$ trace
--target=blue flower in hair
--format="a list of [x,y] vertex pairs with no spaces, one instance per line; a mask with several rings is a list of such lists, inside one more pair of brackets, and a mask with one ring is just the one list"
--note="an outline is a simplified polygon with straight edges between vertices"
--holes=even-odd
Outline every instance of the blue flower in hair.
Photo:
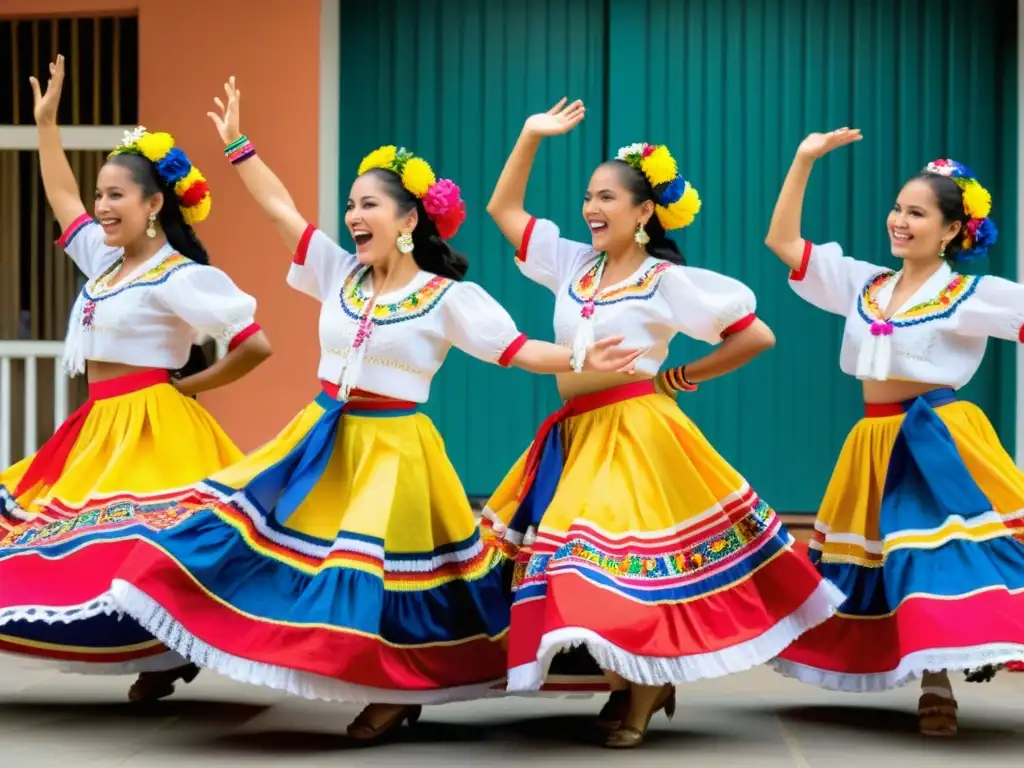
[[979,227],[975,236],[975,242],[973,250],[983,252],[996,243],[998,236],[998,231],[996,226],[990,218],[985,218]]
[[191,164],[186,155],[179,149],[175,147],[170,150],[167,154],[156,163],[156,168],[162,179],[164,179],[168,184],[172,185],[179,181],[186,176],[191,169]]
[[686,183],[683,177],[677,176],[664,188],[659,196],[658,201],[660,205],[665,206],[671,205],[681,199],[685,191]]

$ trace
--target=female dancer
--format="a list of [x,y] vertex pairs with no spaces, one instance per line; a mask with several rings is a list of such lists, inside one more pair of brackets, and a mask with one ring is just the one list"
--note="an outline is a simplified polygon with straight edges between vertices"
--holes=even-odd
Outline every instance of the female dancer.
[[862,139],[859,131],[844,128],[827,134],[811,134],[801,143],[777,202],[766,243],[791,270],[790,284],[799,297],[822,309],[846,317],[840,364],[843,372],[862,380],[866,417],[855,425],[843,447],[817,516],[810,556],[824,576],[835,582],[849,597],[837,615],[787,649],[776,664],[783,673],[826,688],[853,691],[885,690],[922,676],[918,727],[926,735],[947,736],[957,733],[957,706],[946,671],[1024,659],[1024,624],[1021,591],[1024,586],[1024,554],[1013,538],[1024,509],[1024,478],[1000,444],[993,427],[977,406],[958,400],[954,391],[967,384],[981,364],[988,337],[1024,341],[1024,286],[1000,278],[967,276],[954,271],[961,263],[984,254],[996,239],[989,194],[964,165],[948,159],[935,160],[903,186],[886,220],[893,255],[903,262],[899,272],[845,256],[837,243],[817,245],[803,238],[800,213],[813,161],[832,150]]
[[[510,618],[497,558],[484,551],[469,503],[432,422],[417,410],[452,345],[486,362],[544,373],[572,370],[570,351],[520,335],[508,313],[477,285],[461,281],[468,264],[446,244],[466,217],[458,186],[446,179],[436,180],[428,163],[406,151],[384,146],[363,159],[350,193],[345,221],[357,247],[350,255],[302,218],[287,191],[239,130],[240,93],[230,81],[221,114],[210,113],[241,178],[294,253],[287,283],[321,302],[319,376],[324,391],[269,444],[200,485],[193,503],[204,510],[152,546],[139,546],[117,576],[113,593],[120,606],[167,644],[192,660],[242,681],[283,689],[306,697],[372,702],[348,729],[353,739],[377,740],[419,716],[420,705],[484,695],[505,677],[503,642]],[[630,370],[638,351],[621,350],[611,338],[587,349],[587,370]]]
[[[130,550],[132,536],[146,536],[175,523],[181,490],[241,457],[240,451],[191,395],[228,384],[249,372],[270,354],[268,342],[253,320],[256,302],[211,265],[191,225],[205,219],[211,202],[205,181],[168,134],[135,131],[113,151],[98,176],[93,220],[85,211],[74,176],[63,151],[56,119],[65,70],[64,57],[56,58],[45,95],[32,77],[44,189],[63,232],[59,242],[88,279],[71,312],[63,362],[72,376],[88,371],[89,398],[36,454],[0,472],[0,650],[60,662],[70,670],[89,673],[145,672],[129,692],[132,699],[160,698],[172,693],[175,679],[191,680],[198,671],[133,623],[111,615],[104,599],[119,558]],[[196,330],[224,339],[231,349],[223,359],[190,375],[174,379],[169,372],[188,364]]]
[[563,100],[547,113],[529,117],[495,188],[488,210],[516,251],[516,263],[525,275],[556,293],[555,328],[559,342],[573,347],[577,371],[585,363],[586,345],[595,332],[624,336],[628,344],[645,348],[634,377],[579,374],[557,378],[566,405],[544,423],[529,451],[514,467],[489,502],[483,522],[486,537],[516,563],[509,651],[509,690],[538,690],[557,652],[583,645],[618,690],[600,716],[611,748],[639,746],[655,710],[674,711],[674,684],[744,670],[769,660],[805,630],[826,619],[843,598],[791,549],[791,538],[771,509],[715,450],[669,396],[657,392],[653,379],[666,356],[670,339],[678,332],[720,346],[665,379],[684,390],[738,368],[774,343],[772,332],[755,315],[755,297],[742,283],[710,271],[688,267],[666,230],[688,226],[700,208],[696,190],[679,175],[667,147],[644,144],[629,145],[593,172],[581,211],[593,236],[590,245],[563,239],[555,223],[535,218],[523,209],[527,181],[540,138],[567,132],[584,117],[583,104]]

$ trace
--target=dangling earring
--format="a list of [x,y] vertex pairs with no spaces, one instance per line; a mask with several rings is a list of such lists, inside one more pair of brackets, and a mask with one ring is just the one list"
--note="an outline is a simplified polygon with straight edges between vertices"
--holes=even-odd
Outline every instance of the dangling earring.
[[414,249],[413,239],[410,233],[402,233],[397,239],[397,246],[400,252],[404,254],[411,253]]
[[156,234],[156,228],[155,224],[157,216],[156,217],[156,213],[150,214],[148,221],[148,225],[146,229],[146,235],[150,238],[155,238]]
[[649,236],[645,229],[643,222],[638,222],[634,235],[635,242],[644,247],[650,240]]
[[946,257],[945,247],[945,243],[940,244],[940,250],[939,255],[940,259],[945,259]]

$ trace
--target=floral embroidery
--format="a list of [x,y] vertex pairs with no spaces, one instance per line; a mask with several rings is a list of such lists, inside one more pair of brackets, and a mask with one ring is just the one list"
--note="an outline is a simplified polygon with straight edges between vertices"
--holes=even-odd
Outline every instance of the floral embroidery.
[[905,327],[951,316],[956,310],[975,290],[979,282],[978,276],[967,276],[954,273],[950,281],[935,297],[915,305],[889,318],[885,317],[882,309],[878,304],[875,298],[880,289],[896,276],[897,272],[889,271],[877,275],[868,282],[861,294],[858,304],[858,311],[862,318],[871,325],[872,335],[890,335],[894,327]]
[[552,555],[532,555],[521,580],[526,581],[543,576],[556,562],[568,560],[583,561],[612,576],[636,579],[655,579],[674,578],[709,569],[761,537],[774,522],[775,513],[767,503],[760,499],[752,511],[727,530],[683,549],[655,555],[610,554],[601,550],[592,541],[575,537],[565,542]]
[[577,303],[584,304],[608,305],[627,300],[648,300],[654,295],[661,275],[673,265],[663,261],[651,266],[641,275],[625,284],[607,289],[591,299],[583,297],[590,297],[596,281],[602,269],[604,260],[602,255],[574,284],[570,284],[569,294]]
[[158,531],[167,529],[191,517],[195,510],[186,507],[177,502],[162,502],[146,504],[137,504],[133,502],[117,502],[107,507],[92,510],[68,519],[54,521],[38,527],[27,527],[23,530],[12,532],[3,544],[2,550],[43,546],[89,534],[100,532],[104,529],[119,530],[131,524],[140,524],[151,530]]
[[[454,283],[451,279],[440,276],[434,276],[422,287],[397,302],[391,303],[375,303],[371,311],[372,320],[375,325],[381,325],[405,321],[427,314],[438,306],[439,301]],[[346,277],[340,292],[341,306],[346,315],[355,320],[359,320],[373,298],[366,295],[363,288],[370,275],[370,267],[359,266]]]
[[110,298],[130,289],[142,287],[148,287],[166,282],[172,274],[183,268],[191,266],[197,266],[197,263],[179,254],[174,253],[142,274],[126,282],[109,288],[110,283],[119,271],[123,262],[123,258],[117,260],[108,270],[85,286],[82,293],[88,303],[95,303]]

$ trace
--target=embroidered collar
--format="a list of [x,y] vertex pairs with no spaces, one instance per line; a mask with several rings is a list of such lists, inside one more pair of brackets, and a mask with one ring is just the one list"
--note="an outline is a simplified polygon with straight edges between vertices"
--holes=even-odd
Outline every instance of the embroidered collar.
[[[406,321],[426,314],[433,310],[455,281],[438,275],[430,275],[426,282],[403,297],[399,297],[393,301],[387,301],[394,297],[395,292],[384,294],[377,298],[371,314],[373,324],[380,325]],[[371,276],[371,269],[367,266],[361,265],[350,272],[344,281],[340,291],[341,306],[346,315],[355,320],[360,320],[368,302],[373,299],[373,295],[366,292],[366,285]],[[421,277],[430,274],[420,272]]]
[[105,272],[85,285],[82,292],[87,300],[93,302],[103,301],[135,288],[151,286],[163,283],[175,272],[182,268],[198,265],[197,263],[166,247],[142,264],[137,273],[115,285],[110,285],[119,272],[124,262],[123,256],[119,257]]
[[[874,277],[865,285],[858,302],[858,312],[867,323],[888,322],[894,327],[909,326],[951,316],[956,310],[975,290],[978,283],[978,276],[965,276],[953,271],[945,264],[942,270],[925,283],[919,293],[927,290],[927,297],[895,313],[892,317],[886,318],[882,306],[890,301],[900,272],[886,271]],[[928,284],[938,280],[937,290]]]
[[672,266],[669,262],[648,257],[632,275],[621,282],[605,288],[597,295],[593,294],[595,281],[599,278],[604,254],[598,254],[598,258],[582,275],[569,285],[569,294],[577,303],[584,304],[591,296],[595,305],[607,305],[629,300],[647,300],[655,293],[661,275]]

